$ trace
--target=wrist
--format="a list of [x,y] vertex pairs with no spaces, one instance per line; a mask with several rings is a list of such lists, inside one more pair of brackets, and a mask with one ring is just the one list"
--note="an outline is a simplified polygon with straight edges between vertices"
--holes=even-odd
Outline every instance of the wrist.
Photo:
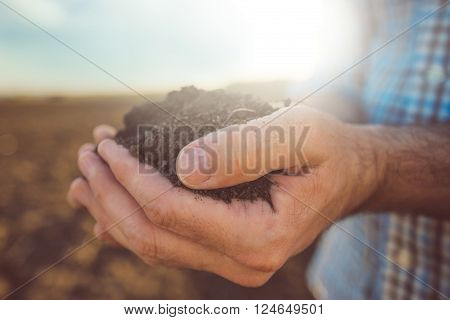
[[378,197],[384,189],[387,182],[387,160],[386,143],[383,139],[382,131],[384,127],[375,125],[349,125],[351,130],[354,143],[352,147],[353,153],[355,173],[352,178],[354,183],[354,194],[358,195],[358,200],[349,211],[351,213],[363,210],[373,210],[377,208]]

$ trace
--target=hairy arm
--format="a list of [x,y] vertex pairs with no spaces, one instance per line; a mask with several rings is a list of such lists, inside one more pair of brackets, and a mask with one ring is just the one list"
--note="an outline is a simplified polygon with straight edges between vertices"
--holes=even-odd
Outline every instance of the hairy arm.
[[360,208],[373,211],[392,210],[432,214],[443,217],[450,215],[450,123],[430,126],[401,126],[397,127],[379,126],[359,126],[359,129],[365,132],[362,145],[358,146],[365,152],[371,152],[378,182],[375,191]]

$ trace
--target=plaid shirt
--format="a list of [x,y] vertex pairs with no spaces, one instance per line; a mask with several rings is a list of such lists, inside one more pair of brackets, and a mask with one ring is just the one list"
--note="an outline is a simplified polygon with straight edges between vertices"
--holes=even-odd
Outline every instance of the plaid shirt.
[[[321,238],[317,251],[309,268],[307,276],[310,289],[317,298],[332,299],[438,299],[450,296],[450,220],[440,220],[424,215],[388,212],[359,214],[338,222],[347,231],[373,248],[368,247],[333,225]],[[367,115],[368,122],[391,124],[430,124],[450,121],[450,66],[449,61],[450,39],[450,4],[367,60],[363,84],[358,94]],[[448,1],[436,0],[383,0],[371,2],[369,11],[377,25],[371,45],[373,50]]]

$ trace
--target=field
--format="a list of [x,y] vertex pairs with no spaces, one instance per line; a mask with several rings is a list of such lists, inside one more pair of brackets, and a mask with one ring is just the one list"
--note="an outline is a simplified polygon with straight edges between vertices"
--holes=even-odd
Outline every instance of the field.
[[[109,96],[105,97],[73,97],[29,98],[25,97],[0,99],[0,296],[3,297],[78,246],[92,237],[93,220],[84,209],[72,210],[65,201],[65,195],[71,180],[78,175],[76,164],[76,155],[79,145],[90,140],[92,128],[101,123],[107,123],[121,127],[121,117],[132,106],[143,102],[142,98],[131,96]],[[14,293],[8,298],[17,299],[265,299],[303,299],[312,298],[304,283],[304,270],[311,254],[310,250],[290,260],[265,286],[255,289],[242,288],[218,277],[207,273],[161,267],[149,267],[131,254],[121,249],[108,247],[98,241],[94,241]]]

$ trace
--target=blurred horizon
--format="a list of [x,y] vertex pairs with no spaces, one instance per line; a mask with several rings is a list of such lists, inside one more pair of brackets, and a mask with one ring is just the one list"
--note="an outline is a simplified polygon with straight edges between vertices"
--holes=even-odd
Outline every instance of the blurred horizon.
[[[166,90],[162,89],[158,91],[145,91],[139,92],[139,95],[131,91],[113,91],[109,92],[105,91],[77,93],[65,92],[20,92],[4,93],[0,92],[0,100],[8,100],[12,101],[21,100],[45,100],[56,101],[66,99],[98,99],[121,98],[129,98],[133,101],[141,99],[143,104],[147,100],[141,96],[154,100],[158,100],[163,99],[168,92],[181,89],[183,86],[170,88]],[[256,82],[241,82],[231,83],[223,87],[209,88],[213,90],[223,89],[232,92],[246,94],[250,94],[255,97],[269,101],[280,101],[293,96],[289,95],[295,92],[295,83],[283,79],[278,81]],[[197,87],[201,90],[206,88]]]

